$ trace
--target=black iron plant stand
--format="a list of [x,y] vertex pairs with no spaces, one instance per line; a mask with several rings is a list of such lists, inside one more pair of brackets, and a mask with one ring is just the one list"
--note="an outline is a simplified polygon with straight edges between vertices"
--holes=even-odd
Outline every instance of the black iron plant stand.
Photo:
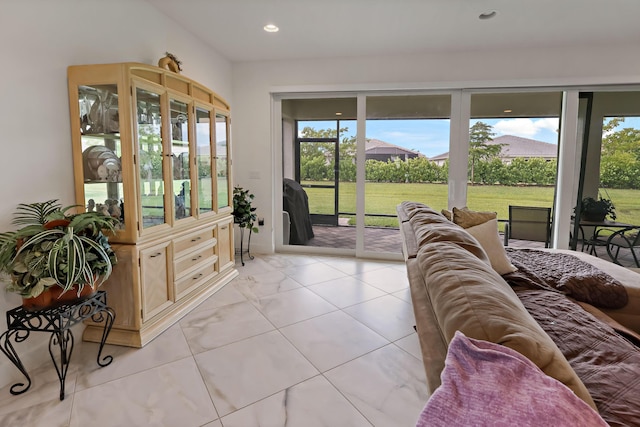
[[[27,391],[31,385],[31,379],[27,372],[11,342],[13,336],[16,343],[25,341],[32,331],[36,332],[50,332],[49,347],[49,352],[60,381],[60,400],[64,400],[65,394],[65,380],[74,344],[74,339],[70,328],[81,321],[90,318],[95,322],[105,322],[104,328],[97,357],[97,364],[102,367],[109,365],[114,358],[110,355],[101,358],[103,348],[115,318],[115,311],[106,305],[106,291],[99,291],[86,299],[52,308],[35,311],[29,311],[20,306],[8,311],[6,315],[8,330],[0,336],[0,349],[20,371],[26,378],[27,384],[19,382],[11,386],[10,391],[11,395],[18,395]],[[59,358],[55,354],[56,346],[59,350]]]
[[[244,252],[243,246],[244,234],[244,227],[240,227],[240,251],[241,265],[243,266],[245,265],[243,256]],[[253,260],[254,258],[255,257],[250,254],[250,247],[252,230],[253,229],[249,228],[248,242],[247,247],[247,251],[246,251],[250,260]]]

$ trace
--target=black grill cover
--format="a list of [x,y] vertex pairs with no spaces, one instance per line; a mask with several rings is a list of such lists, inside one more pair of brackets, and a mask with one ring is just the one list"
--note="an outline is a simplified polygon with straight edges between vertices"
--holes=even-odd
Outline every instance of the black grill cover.
[[290,237],[289,244],[296,245],[304,245],[310,239],[314,237],[308,203],[308,197],[306,193],[299,183],[294,180],[285,178],[283,192],[283,209],[289,213],[290,221]]

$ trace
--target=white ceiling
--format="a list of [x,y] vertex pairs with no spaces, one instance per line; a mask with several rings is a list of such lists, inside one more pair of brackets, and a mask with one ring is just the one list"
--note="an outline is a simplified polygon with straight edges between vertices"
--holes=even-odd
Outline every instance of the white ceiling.
[[[548,48],[556,46],[630,45],[640,46],[640,0],[159,0],[146,0],[232,61],[274,60],[428,53],[429,52],[519,48]],[[280,32],[269,34],[262,29],[268,22],[279,26]],[[493,19],[479,20],[479,14],[494,10],[498,13]]]

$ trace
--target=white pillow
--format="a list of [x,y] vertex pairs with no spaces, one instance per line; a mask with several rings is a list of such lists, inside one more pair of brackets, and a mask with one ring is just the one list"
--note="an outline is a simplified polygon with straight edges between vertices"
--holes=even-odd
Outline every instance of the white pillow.
[[517,269],[510,263],[498,232],[498,228],[497,219],[493,219],[483,223],[466,229],[480,244],[487,254],[490,260],[492,268],[500,275],[516,271]]

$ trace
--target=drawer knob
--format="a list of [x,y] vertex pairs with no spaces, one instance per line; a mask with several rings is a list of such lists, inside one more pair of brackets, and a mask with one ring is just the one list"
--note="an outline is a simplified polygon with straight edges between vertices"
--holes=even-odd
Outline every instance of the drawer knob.
[[226,230],[227,229],[227,225],[223,226],[221,226],[220,229],[222,230]]
[[203,274],[201,273],[196,276],[191,279],[196,280],[203,276]]
[[190,240],[193,242],[197,242],[195,241],[201,240],[201,237],[199,236],[193,239]]
[[200,255],[194,258],[192,258],[192,261],[196,261],[201,258],[202,258],[202,255]]
[[154,258],[159,256],[163,254],[160,252],[157,253],[149,256],[151,257],[149,258]]

